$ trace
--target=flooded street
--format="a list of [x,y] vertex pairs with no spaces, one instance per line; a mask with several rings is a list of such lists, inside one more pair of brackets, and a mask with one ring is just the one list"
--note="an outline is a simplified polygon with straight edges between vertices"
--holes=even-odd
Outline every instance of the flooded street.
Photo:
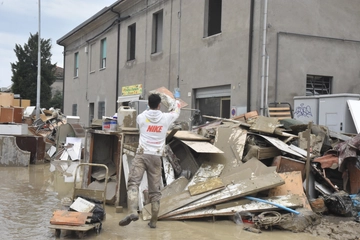
[[[50,219],[54,210],[65,208],[61,205],[61,200],[65,197],[70,197],[73,184],[62,182],[62,177],[50,172],[50,164],[44,164],[42,165],[32,165],[28,168],[18,167],[4,167],[0,168],[1,179],[0,188],[0,225],[1,239],[56,239],[54,230],[48,228]],[[100,234],[96,235],[95,231],[90,230],[85,235],[84,239],[178,239],[247,239],[251,240],[260,239],[277,239],[275,240],[288,239],[296,240],[305,239],[326,239],[324,238],[316,237],[306,233],[293,233],[286,231],[272,230],[274,231],[264,231],[260,234],[253,233],[245,231],[241,225],[237,225],[233,222],[229,220],[224,220],[213,222],[209,222],[204,220],[196,221],[159,221],[156,229],[149,229],[146,221],[139,220],[125,227],[119,227],[118,222],[126,213],[115,213],[115,206],[107,206],[106,210],[107,216],[103,224],[102,230]],[[76,235],[72,232],[62,230],[60,239],[76,239]]]

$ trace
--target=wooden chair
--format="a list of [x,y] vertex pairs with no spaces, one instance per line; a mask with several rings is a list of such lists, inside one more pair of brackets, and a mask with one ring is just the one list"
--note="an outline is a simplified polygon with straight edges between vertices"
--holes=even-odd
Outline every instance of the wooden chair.
[[293,117],[293,111],[290,103],[284,102],[274,102],[268,104],[268,117],[275,117],[279,119],[279,120],[284,119],[292,119]]

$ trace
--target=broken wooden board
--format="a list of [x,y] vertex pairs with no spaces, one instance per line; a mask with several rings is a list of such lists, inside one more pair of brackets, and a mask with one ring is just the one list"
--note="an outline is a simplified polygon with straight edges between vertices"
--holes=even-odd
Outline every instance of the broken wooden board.
[[160,215],[159,217],[160,219],[165,218],[187,212],[206,207],[238,198],[269,189],[282,185],[285,181],[275,172],[270,173],[257,176],[251,173],[251,177],[243,180],[239,183],[231,183],[222,190],[202,198],[187,205],[183,207],[173,211],[165,215]]
[[164,187],[161,191],[162,198],[163,198],[181,193],[185,189],[189,182],[185,177],[181,176],[175,180],[170,184]]
[[224,170],[224,166],[223,164],[211,163],[203,163],[199,168],[192,178],[185,190],[189,189],[187,188],[198,183],[204,182],[210,178],[219,177],[222,172],[223,168]]
[[194,133],[195,132],[185,131],[177,131],[174,136],[176,138],[182,140],[199,141],[210,141],[210,139],[198,134]]
[[[188,204],[204,197],[214,193],[221,190],[222,189],[216,189],[211,191],[200,194],[199,195],[191,196],[188,190],[186,190],[176,195],[169,196],[164,198],[161,198],[160,203],[160,205],[159,216],[164,215],[172,211]],[[147,204],[143,209],[147,210],[146,211],[142,211],[142,214],[143,220],[149,220],[151,217],[151,204]]]
[[265,139],[280,150],[291,154],[297,156],[301,158],[305,158],[302,155],[291,149],[290,149],[289,145],[286,144],[280,140],[276,138],[271,137],[258,134],[254,134],[264,138]]
[[289,158],[282,156],[278,156],[276,157],[275,157],[272,163],[272,166],[276,166],[276,172],[280,173],[287,172],[300,171],[304,177],[305,175],[305,161]]
[[[172,92],[166,88],[165,87],[161,87],[154,90],[151,90],[150,93],[153,93],[157,94],[161,93],[166,95],[173,99],[175,99],[175,98]],[[182,108],[188,106],[188,104],[181,99],[177,99],[180,103],[180,107]],[[162,101],[162,102],[167,108],[169,107],[167,103],[166,105],[166,102]]]
[[169,132],[168,130],[166,138],[166,143],[169,143],[173,138],[177,131],[178,133],[179,129],[173,129]]
[[240,166],[242,163],[241,159],[242,159],[246,141],[247,131],[238,127],[218,127],[217,130],[214,145],[215,146],[224,152],[224,154],[220,156],[217,156],[219,162],[223,163],[225,166],[224,172],[228,171],[235,167]]
[[217,177],[213,178],[211,178],[203,182],[198,183],[191,186],[189,186],[189,191],[192,196],[196,195],[213,190],[214,189],[223,188],[224,186],[224,185],[221,179]]
[[258,116],[253,123],[250,128],[251,130],[266,133],[270,133],[270,134],[274,133],[274,132],[276,128],[279,123],[277,118],[267,117],[262,116]]
[[88,213],[71,211],[63,210],[56,210],[53,214],[52,218],[50,219],[50,223],[54,225],[64,225],[77,226],[82,225],[86,223],[87,219],[93,215],[93,213]]
[[307,209],[312,210],[307,198],[304,192],[303,186],[302,173],[299,171],[292,171],[294,172],[289,172],[279,173],[280,176],[284,179],[285,183],[286,184],[270,189],[269,192],[268,196],[270,197],[275,196],[290,195],[295,194],[301,199],[303,207]]
[[[178,194],[182,193],[188,184],[190,182],[184,177],[182,176],[178,178],[169,185],[165,186],[161,191],[161,197],[162,199],[165,198],[178,195]],[[150,219],[151,215],[151,204],[147,204],[149,205],[144,206],[142,210],[142,212],[143,220],[147,220]]]
[[[243,202],[244,204],[237,206],[222,209],[218,210],[214,207],[209,207],[173,216],[165,218],[171,220],[177,220],[197,218],[205,217],[220,216],[233,216],[237,212],[260,212],[278,210],[280,209],[275,206],[270,204],[254,201]],[[302,202],[300,197],[296,195],[287,195],[283,196],[278,196],[265,199],[264,200],[290,208],[297,208],[302,206]]]
[[191,148],[198,153],[225,153],[219,149],[212,144],[208,142],[198,141],[188,141],[182,140],[182,142]]
[[175,179],[175,175],[174,170],[172,166],[167,157],[162,157],[163,169],[164,172],[166,185],[168,185],[172,183]]

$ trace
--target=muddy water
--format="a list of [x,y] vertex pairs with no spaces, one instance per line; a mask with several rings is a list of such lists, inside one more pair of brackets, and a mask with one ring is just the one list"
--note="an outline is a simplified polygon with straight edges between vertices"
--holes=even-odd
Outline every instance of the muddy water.
[[[72,183],[64,183],[62,177],[56,173],[50,173],[48,164],[41,165],[31,166],[28,168],[14,167],[8,168],[0,168],[0,174],[1,178],[0,187],[0,227],[1,239],[55,239],[54,230],[48,228],[50,219],[54,210],[65,208],[60,204],[63,198],[71,196]],[[85,239],[145,239],[160,239],[164,240],[171,239],[222,239],[247,239],[251,240],[262,239],[274,239],[278,240],[287,239],[297,240],[306,239],[325,239],[304,233],[293,233],[285,231],[264,231],[260,234],[252,233],[245,231],[241,225],[236,225],[233,221],[223,220],[214,222],[206,221],[159,221],[156,229],[149,229],[146,221],[139,220],[125,227],[119,227],[118,222],[126,213],[115,213],[115,208],[108,205],[106,209],[107,217],[103,224],[102,232],[98,235],[91,230],[86,233]],[[76,239],[76,235],[72,232],[68,231],[62,231],[59,239]]]

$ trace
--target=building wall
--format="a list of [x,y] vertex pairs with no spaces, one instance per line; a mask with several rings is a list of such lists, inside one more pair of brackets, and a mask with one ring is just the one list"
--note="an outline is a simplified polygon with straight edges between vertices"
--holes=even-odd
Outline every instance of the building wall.
[[268,10],[267,49],[270,59],[269,88],[269,101],[284,101],[293,103],[293,96],[304,96],[306,93],[306,74],[315,75],[329,76],[333,77],[332,88],[332,93],[359,93],[360,89],[359,80],[360,76],[359,72],[360,60],[360,33],[359,28],[360,16],[358,13],[360,10],[360,5],[358,2],[349,0],[340,1],[332,0],[328,1],[318,0],[291,1],[281,0],[269,1]]
[[[95,21],[84,26],[85,35],[77,33],[66,40],[65,69],[65,114],[71,113],[71,104],[78,103],[78,116],[88,121],[88,103],[95,102],[95,116],[97,116],[97,101],[106,101],[106,115],[112,115],[116,109],[116,97],[121,94],[121,87],[136,84],[143,84],[143,97],[146,99],[150,90],[163,86],[171,90],[179,86],[181,90],[181,98],[193,108],[197,107],[195,97],[197,89],[226,85],[230,87],[230,105],[240,109],[237,114],[253,110],[260,110],[262,86],[262,48],[264,9],[264,0],[245,1],[222,0],[222,20],[221,33],[204,38],[205,0],[193,1],[172,0],[162,1],[152,0],[138,1],[124,1],[114,6],[114,10],[120,12],[122,17],[130,16],[120,23],[120,47],[117,51],[117,25],[91,41],[100,51],[100,40],[106,36],[108,48],[106,69],[89,73],[89,56],[83,49],[90,45],[85,41],[94,37],[112,23],[116,15],[109,10],[107,19]],[[306,74],[329,76],[333,76],[332,93],[359,93],[360,39],[359,23],[360,19],[360,4],[352,0],[301,0],[272,0],[268,2],[267,23],[266,52],[269,57],[268,101],[283,101],[293,103],[293,97],[306,95]],[[163,9],[163,30],[162,51],[151,55],[151,47],[153,14]],[[128,27],[136,22],[136,54],[134,60],[127,61],[128,37]],[[78,78],[73,77],[74,52],[78,50],[80,54],[80,74]],[[254,17],[252,37],[252,48],[249,49],[250,18],[252,1],[254,5]],[[249,60],[251,58],[251,71],[248,72]],[[119,62],[117,67],[117,54],[119,54]],[[116,81],[117,72],[119,77],[117,86]]]

